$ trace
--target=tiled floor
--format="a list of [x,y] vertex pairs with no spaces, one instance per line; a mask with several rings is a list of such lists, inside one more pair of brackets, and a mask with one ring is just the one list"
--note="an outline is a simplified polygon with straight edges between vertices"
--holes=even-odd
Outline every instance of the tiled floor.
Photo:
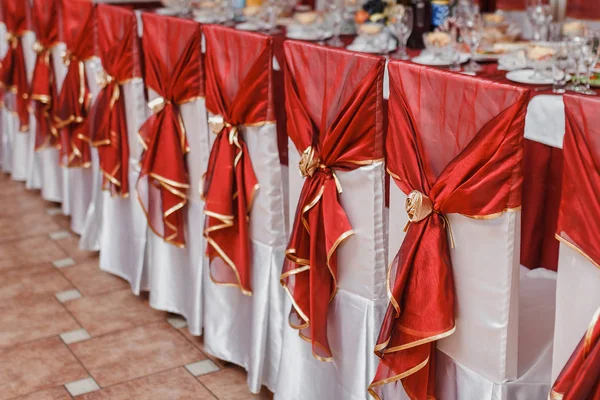
[[39,192],[25,190],[24,184],[11,181],[7,175],[0,174],[0,400],[59,400],[75,398],[89,400],[188,400],[221,399],[226,400],[271,399],[272,395],[265,389],[259,396],[249,393],[246,384],[246,372],[240,368],[209,357],[203,353],[202,338],[191,336],[180,317],[151,309],[146,299],[132,295],[127,282],[99,270],[97,253],[79,250],[77,236],[69,231],[69,219],[56,211],[58,205],[41,200]]

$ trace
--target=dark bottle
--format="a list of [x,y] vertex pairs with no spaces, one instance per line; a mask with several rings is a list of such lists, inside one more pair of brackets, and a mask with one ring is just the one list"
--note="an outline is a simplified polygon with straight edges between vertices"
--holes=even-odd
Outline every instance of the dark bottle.
[[412,0],[412,4],[414,19],[413,30],[411,35],[408,40],[408,47],[416,49],[424,49],[423,34],[431,31],[431,24],[432,20],[431,9],[431,4],[430,0]]

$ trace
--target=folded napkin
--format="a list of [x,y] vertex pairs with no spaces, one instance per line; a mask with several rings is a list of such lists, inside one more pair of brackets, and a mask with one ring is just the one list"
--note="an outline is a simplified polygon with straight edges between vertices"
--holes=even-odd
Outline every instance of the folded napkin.
[[498,70],[512,71],[515,70],[523,69],[528,67],[528,61],[526,57],[525,52],[521,50],[516,52],[506,54],[500,57],[498,61]]
[[397,47],[397,41],[385,27],[382,32],[374,37],[369,37],[366,35],[360,35],[355,38],[355,40],[346,48],[353,51],[371,53],[388,53],[394,51]]

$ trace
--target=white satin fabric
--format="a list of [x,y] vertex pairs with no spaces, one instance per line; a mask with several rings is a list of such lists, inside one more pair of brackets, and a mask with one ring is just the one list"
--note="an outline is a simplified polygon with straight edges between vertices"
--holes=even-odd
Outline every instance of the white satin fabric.
[[[29,112],[29,131],[25,133],[28,137],[27,164],[26,169],[27,173],[26,178],[26,189],[41,189],[42,185],[42,158],[41,153],[35,152],[35,135],[37,122],[33,111]],[[34,32],[28,32],[21,38],[28,82],[31,86],[37,56],[36,52],[33,49],[33,45],[37,39]]]
[[[286,220],[284,181],[287,177],[282,172],[277,145],[277,132],[275,123],[240,129],[247,144],[254,171],[260,185],[250,214],[250,235],[252,242],[252,296],[243,295],[239,288],[215,284],[210,277],[207,258],[204,282],[204,341],[205,351],[214,356],[244,367],[248,372],[247,382],[251,392],[259,393],[263,384],[273,391],[276,387],[281,354],[283,330],[289,306],[284,292],[279,282],[286,246]],[[219,257],[214,263],[223,263]],[[211,135],[211,145],[216,136]]]
[[[71,184],[70,181],[70,169],[65,167],[60,166],[61,173],[61,177],[54,182],[47,182],[44,180],[42,192],[50,191],[55,192],[56,190],[60,190],[58,196],[61,200],[61,209],[63,214],[69,216],[71,210],[70,203],[69,188]],[[54,64],[57,89],[57,93],[61,92],[63,83],[68,70],[67,66],[64,64],[62,56],[66,50],[66,44],[61,42],[52,49],[52,59]],[[57,150],[57,162],[60,162],[60,154]]]
[[99,190],[99,194],[102,198],[100,207],[102,228],[100,234],[99,243],[101,251],[100,256],[100,268],[105,271],[121,277],[130,283],[132,292],[138,296],[142,290],[148,290],[148,271],[144,267],[144,260],[147,236],[147,220],[137,196],[136,185],[140,173],[139,164],[142,147],[138,137],[139,129],[147,117],[147,110],[144,89],[144,82],[139,78],[121,85],[121,92],[125,102],[129,149],[130,153],[129,172],[129,198],[111,197],[110,192]]
[[531,271],[521,266],[520,279],[518,376],[516,380],[500,381],[490,380],[460,364],[441,351],[438,351],[437,366],[437,391],[439,399],[450,400],[546,400],[550,387],[554,316],[554,303],[556,284],[556,273],[542,269]]
[[[497,382],[517,378],[519,278],[520,233],[520,212],[508,212],[497,218],[486,220],[471,219],[457,214],[447,214],[455,243],[455,248],[451,250],[451,255],[456,295],[456,330],[454,334],[438,342],[438,348],[463,365],[492,381]],[[404,206],[406,195],[391,181],[390,188],[390,222],[389,259],[393,259],[400,247],[405,234],[403,228],[408,219]]]
[[[12,138],[11,142],[12,148],[12,165],[11,169],[12,179],[18,181],[27,181],[30,170],[32,166],[31,161],[33,157],[33,147],[30,143],[32,128],[35,128],[35,119],[34,125],[30,125],[28,130],[21,132],[18,116],[14,114],[10,114],[10,118],[13,119],[13,123],[9,125],[9,134]],[[32,45],[35,41],[35,34],[29,30],[20,38],[23,48],[27,77],[29,83],[31,80],[35,58],[35,53],[33,53]],[[30,113],[29,123],[33,119]]]
[[552,380],[556,379],[584,335],[596,310],[600,305],[600,270],[577,251],[560,242],[559,255],[556,302],[556,321],[554,329],[555,341],[553,353]]
[[[5,105],[3,105],[0,110],[0,155],[0,162],[3,172],[10,173],[12,165],[12,150],[11,137],[9,133],[10,129],[9,123],[10,125],[13,119]],[[3,60],[8,49],[8,45],[6,38],[7,31],[6,26],[3,22],[0,22],[0,56]]]
[[[66,168],[69,180],[68,189],[66,193],[68,200],[68,210],[71,217],[71,230],[80,235],[84,232],[88,211],[90,205],[92,200],[93,189],[98,183],[99,168],[97,150],[92,148],[91,166],[87,168]],[[97,56],[85,61],[85,71],[90,93],[92,94],[91,105],[94,102],[100,90],[100,88],[96,81],[96,74],[102,68]],[[97,219],[95,223],[99,223]]]
[[559,95],[539,95],[532,98],[529,103],[526,116],[525,129],[525,138],[531,140],[553,147],[562,149],[566,123],[563,96]]
[[[275,393],[275,399],[288,400],[322,400],[339,399],[348,400],[369,399],[367,388],[375,374],[377,359],[373,351],[388,301],[386,290],[386,253],[387,222],[384,218],[384,174],[385,168],[382,161],[347,172],[335,171],[344,191],[339,197],[342,205],[355,232],[349,239],[338,248],[338,291],[333,301],[329,304],[328,327],[328,338],[334,358],[334,362],[321,362],[313,357],[311,345],[299,337],[298,332],[290,327],[286,320],[284,326],[283,347],[279,377]],[[294,144],[289,142],[289,153],[289,214],[290,220],[294,217],[303,181],[296,167],[300,158]]]
[[[206,169],[210,150],[205,99],[201,98],[179,106],[185,128],[190,151],[186,157],[190,187],[188,191],[186,238],[186,247],[182,249],[166,242],[149,230],[147,244],[148,282],[150,293],[150,305],[154,308],[182,315],[187,320],[189,332],[198,337],[202,332],[202,299],[205,240],[203,236],[204,218],[204,203],[200,197],[200,180]],[[157,95],[150,90],[149,97],[153,99]]]

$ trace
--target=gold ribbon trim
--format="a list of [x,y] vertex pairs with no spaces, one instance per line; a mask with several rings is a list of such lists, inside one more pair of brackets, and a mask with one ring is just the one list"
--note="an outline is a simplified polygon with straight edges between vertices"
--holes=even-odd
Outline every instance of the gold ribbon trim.
[[301,156],[299,163],[299,169],[302,177],[312,177],[320,164],[320,159],[317,157],[315,157],[315,152],[312,146],[308,146],[304,151]]

